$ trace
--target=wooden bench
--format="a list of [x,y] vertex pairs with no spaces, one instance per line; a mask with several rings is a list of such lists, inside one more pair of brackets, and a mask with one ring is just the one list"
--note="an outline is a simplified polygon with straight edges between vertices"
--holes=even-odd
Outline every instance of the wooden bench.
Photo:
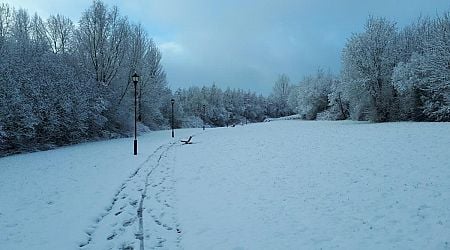
[[181,140],[182,143],[187,144],[192,144],[191,140],[192,138],[192,136],[190,136],[188,140]]

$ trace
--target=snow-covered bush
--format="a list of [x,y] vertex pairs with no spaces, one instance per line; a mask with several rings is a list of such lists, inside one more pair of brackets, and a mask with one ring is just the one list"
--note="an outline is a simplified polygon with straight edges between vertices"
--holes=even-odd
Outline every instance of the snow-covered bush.
[[421,49],[424,53],[418,53],[414,52],[408,62],[402,62],[397,65],[392,76],[392,84],[397,89],[400,94],[400,106],[408,118],[420,121],[424,120],[433,121],[450,121],[450,45],[448,42],[450,38],[450,15],[447,14],[428,24],[430,26],[427,39],[426,38]]
[[186,117],[182,119],[182,127],[189,128],[199,128],[203,126],[203,121],[200,117],[194,116],[189,116],[191,117]]
[[305,77],[298,85],[294,90],[295,92],[294,96],[291,99],[290,103],[296,105],[295,110],[298,114],[306,119],[311,120],[316,119],[317,114],[327,109],[328,105],[328,95],[330,94],[333,77],[330,72],[326,74],[324,71],[319,69],[315,76],[311,76]]

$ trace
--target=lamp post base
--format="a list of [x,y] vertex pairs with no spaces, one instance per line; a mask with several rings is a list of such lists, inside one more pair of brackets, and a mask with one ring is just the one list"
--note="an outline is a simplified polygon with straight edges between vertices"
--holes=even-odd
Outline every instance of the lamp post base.
[[137,141],[135,138],[134,143],[134,155],[137,155],[137,149],[138,143],[137,145]]

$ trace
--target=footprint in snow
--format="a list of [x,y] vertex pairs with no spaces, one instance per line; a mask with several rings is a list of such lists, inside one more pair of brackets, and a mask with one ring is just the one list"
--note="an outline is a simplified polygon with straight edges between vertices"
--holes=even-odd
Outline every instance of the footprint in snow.
[[114,239],[115,235],[116,236],[118,235],[114,232],[109,236],[108,235],[107,240],[111,240]]
[[136,200],[134,200],[130,202],[130,206],[131,204],[134,208],[137,204],[139,202]]
[[133,219],[128,219],[130,220],[125,220],[122,225],[125,227],[127,227],[131,225],[134,221]]

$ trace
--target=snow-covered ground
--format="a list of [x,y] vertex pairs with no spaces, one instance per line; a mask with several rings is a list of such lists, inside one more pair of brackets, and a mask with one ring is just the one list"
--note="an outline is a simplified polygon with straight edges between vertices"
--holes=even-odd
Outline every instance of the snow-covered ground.
[[[140,137],[140,153],[137,158],[131,154],[132,139],[122,139],[72,146],[50,151],[0,158],[0,249],[140,249],[142,243],[145,249],[161,248],[166,249],[444,249],[450,249],[450,123],[395,123],[375,124],[356,122],[309,122],[294,120],[290,121],[275,121],[232,128],[177,130],[177,140],[170,139],[168,131],[150,133]],[[181,145],[178,139],[194,135],[192,145]]]
[[[133,139],[120,139],[83,144],[65,147],[54,150],[21,155],[16,155],[0,159],[0,249],[59,249],[77,249],[79,245],[86,243],[89,233],[96,224],[107,212],[122,187],[135,172],[141,168],[145,170],[151,167],[151,163],[146,162],[155,150],[162,145],[167,145],[173,141],[169,131],[153,132],[139,138],[139,153],[138,157],[133,156]],[[198,129],[188,130],[177,131],[177,137],[182,137],[198,132]],[[130,209],[132,213],[136,216],[136,209]],[[130,197],[134,199],[139,197]]]

